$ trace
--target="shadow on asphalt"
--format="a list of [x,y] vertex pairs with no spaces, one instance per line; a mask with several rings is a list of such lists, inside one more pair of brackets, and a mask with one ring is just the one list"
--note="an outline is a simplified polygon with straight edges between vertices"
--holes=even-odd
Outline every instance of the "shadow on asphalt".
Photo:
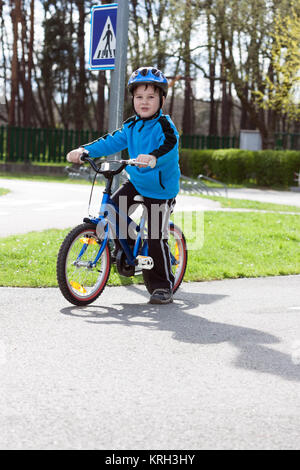
[[[270,348],[264,345],[277,344],[281,342],[276,336],[256,329],[248,328],[225,323],[214,322],[195,314],[189,313],[189,311],[221,300],[227,296],[196,293],[186,293],[182,292],[176,294],[174,303],[166,305],[152,305],[148,303],[118,303],[116,308],[107,306],[91,305],[84,307],[78,307],[72,306],[61,309],[60,312],[65,315],[81,318],[90,323],[102,325],[122,325],[126,327],[139,326],[147,329],[171,332],[174,340],[186,343],[206,345],[227,342],[235,346],[240,353],[234,362],[235,367],[279,376],[287,380],[300,381],[300,366],[292,363],[290,355]],[[148,299],[149,293],[139,290],[133,285],[126,288],[136,294],[143,295]]]

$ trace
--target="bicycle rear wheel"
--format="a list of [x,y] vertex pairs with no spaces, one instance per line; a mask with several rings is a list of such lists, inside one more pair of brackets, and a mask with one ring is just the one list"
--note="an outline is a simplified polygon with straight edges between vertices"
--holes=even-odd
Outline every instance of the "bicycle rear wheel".
[[[187,263],[187,247],[185,237],[183,233],[179,227],[172,223],[170,223],[169,230],[169,239],[168,241],[170,252],[172,271],[175,279],[174,283],[173,292],[174,293],[178,290],[183,280],[186,269]],[[148,279],[149,275],[149,271],[143,270],[144,283],[149,293],[152,294],[153,290],[151,287]]]
[[95,225],[85,223],[76,227],[67,235],[60,248],[57,260],[57,278],[59,287],[64,297],[72,304],[81,306],[89,304],[96,300],[103,290],[109,278],[111,262],[110,261],[110,253],[108,243],[95,265],[95,260],[101,248],[102,241],[98,239]]
[[187,246],[184,234],[179,227],[174,224],[170,224],[169,241],[169,246],[171,259],[172,271],[175,278],[173,290],[173,294],[177,291],[181,284],[183,280],[187,265]]

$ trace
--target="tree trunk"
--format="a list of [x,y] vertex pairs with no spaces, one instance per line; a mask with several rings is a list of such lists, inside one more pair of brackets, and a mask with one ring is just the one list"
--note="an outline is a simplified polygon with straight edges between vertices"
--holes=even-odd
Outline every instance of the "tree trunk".
[[[1,44],[2,60],[3,80],[4,84],[3,89],[3,97],[5,101],[5,115],[1,115],[1,119],[2,119],[7,122],[8,115],[9,109],[9,105],[7,97],[7,82],[8,84],[7,71],[8,67],[7,66],[5,52],[7,49],[7,44],[5,44],[5,20],[3,14],[3,4],[4,4],[3,0],[1,0],[0,5],[1,30],[1,39],[0,37]],[[11,69],[11,63],[10,65],[9,69],[10,67]]]
[[140,20],[137,9],[138,5],[138,0],[131,0],[132,16],[134,27],[132,31],[133,39],[133,43],[131,48],[130,48],[132,52],[136,55],[132,56],[132,61],[133,70],[136,70],[140,65],[140,59],[139,38],[139,20]]
[[210,83],[210,95],[209,110],[210,108],[209,117],[209,135],[218,135],[218,123],[217,108],[215,99],[214,95],[215,91],[215,79],[213,78],[215,75],[215,63],[210,63],[209,65],[210,77],[209,81]]
[[225,71],[224,62],[222,58],[221,67],[221,92],[222,98],[221,103],[221,136],[225,136],[229,134],[228,130],[230,127],[230,116],[228,112],[228,107],[227,88],[227,84],[225,75]]
[[193,99],[191,83],[191,78],[189,74],[190,72],[190,67],[186,64],[185,71],[186,74],[185,79],[184,104],[183,118],[182,123],[182,128],[183,134],[194,134],[194,118]]
[[18,93],[19,80],[18,77],[18,70],[19,66],[18,59],[18,37],[19,39],[18,30],[18,25],[21,20],[21,5],[20,0],[10,1],[11,9],[11,16],[13,31],[13,51],[11,67],[11,92],[9,109],[8,118],[8,126],[14,126],[16,121],[15,120],[16,105]]
[[21,11],[22,31],[22,59],[21,64],[22,64],[20,76],[21,78],[24,95],[23,104],[23,121],[22,123],[24,127],[28,127],[32,125],[34,120],[33,111],[32,79],[33,63],[33,55],[34,33],[34,0],[31,0],[30,7],[30,23],[29,40],[27,40],[27,27],[25,15],[25,11]]
[[218,135],[218,125],[217,108],[215,100],[215,79],[216,65],[217,43],[216,33],[213,46],[213,32],[211,24],[210,12],[207,10],[207,19],[208,49],[209,71],[209,87],[210,91],[209,114],[209,135]]
[[184,107],[182,121],[182,128],[183,134],[193,134],[194,130],[194,118],[193,101],[193,97],[191,83],[191,62],[190,43],[191,35],[192,19],[191,10],[192,6],[191,4],[191,0],[187,0],[185,7],[185,15],[183,31],[183,38],[184,46],[183,57],[185,64],[185,79],[184,102]]
[[231,121],[231,98],[227,90],[228,83],[227,80],[226,59],[225,42],[222,36],[221,43],[221,67],[220,71],[221,81],[221,89],[222,87],[221,93],[222,97],[221,114],[221,135],[226,136],[230,135]]
[[84,3],[80,0],[76,2],[79,14],[78,31],[77,35],[78,37],[78,43],[79,65],[79,79],[76,85],[76,101],[75,108],[76,106],[75,115],[75,126],[76,130],[81,130],[84,126],[85,97],[86,76],[85,75],[85,57],[84,36],[84,32],[85,12]]
[[179,70],[181,58],[179,57],[176,63],[176,66],[174,71],[174,75],[172,80],[169,84],[169,88],[171,88],[172,89],[171,96],[169,99],[169,108],[168,112],[170,116],[171,117],[172,117],[174,108],[175,95],[175,91],[176,81],[177,83],[178,79],[183,78],[179,75]]

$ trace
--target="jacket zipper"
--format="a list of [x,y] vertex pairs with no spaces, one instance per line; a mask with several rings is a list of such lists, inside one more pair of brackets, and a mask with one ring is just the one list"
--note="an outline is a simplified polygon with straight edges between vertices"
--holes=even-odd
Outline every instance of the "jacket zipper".
[[161,171],[159,171],[159,182],[162,188],[165,190],[165,187],[162,183]]

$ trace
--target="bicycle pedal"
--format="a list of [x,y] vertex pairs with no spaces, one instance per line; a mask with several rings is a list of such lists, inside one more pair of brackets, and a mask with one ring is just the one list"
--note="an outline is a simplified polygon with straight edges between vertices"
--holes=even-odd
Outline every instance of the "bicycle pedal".
[[137,263],[137,267],[143,269],[150,270],[154,267],[154,263],[152,257],[148,256],[138,255],[136,258]]

